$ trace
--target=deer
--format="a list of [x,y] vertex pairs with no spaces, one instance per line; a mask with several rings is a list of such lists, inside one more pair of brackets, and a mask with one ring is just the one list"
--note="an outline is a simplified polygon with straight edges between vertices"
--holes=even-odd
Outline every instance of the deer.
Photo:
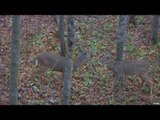
[[115,76],[113,80],[114,80],[111,88],[111,92],[112,92],[115,86],[116,80],[118,80],[122,77],[120,76],[136,75],[139,76],[142,80],[142,85],[144,86],[148,81],[150,89],[150,95],[152,100],[152,82],[149,77],[149,73],[151,68],[151,66],[149,62],[144,60],[140,60],[124,61],[115,61],[107,57],[102,57],[100,61],[100,64],[104,66],[105,65],[107,65],[109,69],[109,70],[113,71],[113,75]]
[[[43,74],[44,73],[49,69],[51,69],[51,70],[64,73],[65,67],[65,62],[66,58],[63,56],[49,52],[43,52],[45,53],[41,53],[36,56],[33,60],[33,63],[37,66],[39,66],[39,73]],[[80,53],[80,55],[75,58],[73,66],[73,72],[83,64],[87,57],[87,52],[84,52],[84,51]]]

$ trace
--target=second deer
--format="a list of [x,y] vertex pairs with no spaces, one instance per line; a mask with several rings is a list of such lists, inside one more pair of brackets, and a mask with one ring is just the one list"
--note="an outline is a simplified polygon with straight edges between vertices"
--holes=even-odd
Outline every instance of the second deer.
[[112,86],[111,91],[113,91],[115,84],[115,79],[118,80],[119,80],[121,76],[132,75],[137,75],[142,79],[143,87],[147,81],[149,84],[150,90],[150,94],[152,97],[152,82],[149,76],[149,72],[151,68],[150,64],[149,63],[149,62],[142,60],[125,61],[121,61],[117,62],[110,59],[106,57],[103,57],[100,61],[101,65],[103,65],[107,64],[108,68],[113,71],[114,74],[116,78],[115,78],[113,83]]

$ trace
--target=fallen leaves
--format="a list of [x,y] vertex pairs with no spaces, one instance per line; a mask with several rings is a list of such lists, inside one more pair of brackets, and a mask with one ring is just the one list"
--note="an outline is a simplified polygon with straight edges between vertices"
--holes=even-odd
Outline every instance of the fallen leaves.
[[[113,79],[112,72],[107,69],[107,67],[100,67],[98,63],[99,59],[102,54],[108,55],[112,58],[115,58],[116,54],[116,44],[118,28],[118,16],[107,15],[105,16],[76,16],[77,24],[77,39],[84,43],[84,48],[86,51],[90,51],[94,52],[92,59],[94,62],[96,73],[97,71],[98,78],[94,77],[90,69],[87,69],[84,64],[78,71],[74,73],[72,83],[72,89],[71,104],[79,105],[84,103],[84,105],[89,104],[97,105],[116,104],[114,97],[110,91]],[[22,24],[22,42],[21,59],[19,77],[19,95],[21,104],[60,104],[62,96],[62,91],[63,85],[62,74],[57,73],[41,75],[42,74],[35,74],[37,69],[32,65],[31,61],[38,53],[46,51],[53,51],[58,53],[60,44],[56,34],[56,27],[51,17],[47,16],[29,16],[25,15],[27,16],[22,16],[23,23]],[[153,47],[150,43],[149,36],[151,29],[149,21],[151,16],[145,16],[143,20],[146,24],[136,27],[128,27],[127,32],[128,30],[127,38],[129,39],[126,40],[127,44],[125,53],[124,58],[128,60],[137,59],[141,57],[150,61],[156,60],[158,55],[158,51],[160,50],[159,43]],[[1,27],[0,30],[1,37],[0,50],[1,59],[0,63],[6,66],[3,72],[3,78],[0,78],[1,85],[0,87],[1,93],[0,100],[0,104],[8,104],[8,90],[9,68],[8,64],[9,58],[10,49],[11,33],[11,26],[9,25],[6,27]],[[140,85],[138,77],[125,77],[123,84],[123,88],[122,95],[124,98],[123,104],[148,104],[148,96],[142,96],[143,94],[139,92],[139,95],[135,94],[140,91]],[[160,81],[159,71],[160,71],[158,67],[154,67],[154,75],[151,76],[158,82],[154,84],[154,102],[159,104],[160,97],[159,95],[160,91],[159,87]],[[39,88],[40,83],[40,79],[46,81],[46,85],[42,85],[42,89]],[[39,21],[41,27],[38,27],[37,21]],[[35,78],[36,75],[40,78]]]

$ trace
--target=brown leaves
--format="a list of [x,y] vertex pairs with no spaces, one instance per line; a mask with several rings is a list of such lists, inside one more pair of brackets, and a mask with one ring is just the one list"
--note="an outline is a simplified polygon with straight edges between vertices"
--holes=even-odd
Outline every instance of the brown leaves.
[[[74,74],[72,82],[72,93],[71,104],[116,104],[113,97],[112,93],[109,93],[112,83],[113,79],[112,72],[106,67],[100,67],[98,63],[99,59],[102,54],[107,55],[114,59],[116,55],[116,44],[118,29],[118,16],[105,15],[107,16],[76,16],[77,24],[77,30],[76,39],[80,39],[80,42],[84,42],[84,50],[95,53],[92,57],[97,75],[98,79],[92,74],[91,70],[84,65],[78,70]],[[31,61],[38,53],[46,51],[53,51],[59,53],[60,44],[56,32],[56,27],[51,17],[47,16],[29,16],[25,15],[27,16],[22,16],[22,32],[21,59],[19,75],[19,90],[20,88],[19,95],[21,104],[60,104],[62,96],[62,92],[63,82],[62,74],[54,72],[52,75],[48,75],[36,74],[37,69],[32,65]],[[137,27],[127,26],[127,38],[126,42],[133,46],[134,46],[134,50],[131,51],[131,53],[125,52],[124,58],[128,60],[141,58],[151,61],[157,60],[158,52],[160,48],[150,44],[151,24],[147,22],[150,21],[150,16],[143,16],[145,24]],[[0,47],[1,63],[6,66],[3,72],[3,77],[0,78],[1,85],[0,87],[1,93],[0,100],[0,104],[8,104],[8,86],[9,66],[8,64],[10,51],[11,31],[11,25],[7,22],[5,23],[9,24],[5,27],[0,27],[0,32],[1,36]],[[144,94],[136,95],[140,88],[140,82],[138,77],[125,77],[123,82],[123,86],[122,95],[125,96],[123,104],[148,104],[148,97],[140,97]],[[159,75],[160,68],[156,67],[153,67],[154,74],[151,76],[158,82],[154,84],[154,91],[155,93],[152,101],[159,102],[160,96],[156,96],[156,93],[160,93],[159,86],[160,82]],[[42,85],[42,89],[39,88],[40,80],[44,80],[47,84]],[[88,86],[85,86],[83,82],[87,79],[88,81]],[[86,74],[88,74],[89,78],[84,78]],[[9,16],[5,16],[5,19],[10,18]],[[96,43],[95,45],[94,40]],[[90,45],[89,47],[88,42]]]

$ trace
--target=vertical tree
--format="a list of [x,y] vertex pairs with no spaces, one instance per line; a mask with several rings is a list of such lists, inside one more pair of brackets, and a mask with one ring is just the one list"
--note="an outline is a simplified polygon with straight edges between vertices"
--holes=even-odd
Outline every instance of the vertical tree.
[[120,15],[119,20],[119,30],[118,34],[117,47],[117,52],[116,61],[121,61],[123,58],[123,49],[125,41],[126,27],[127,20],[127,16],[123,15]]
[[66,52],[65,70],[64,75],[64,83],[62,97],[62,104],[65,105],[69,105],[69,101],[71,92],[71,83],[72,79],[73,63],[73,57],[74,49],[73,51],[74,47],[74,43],[75,29],[75,25],[74,18],[73,16],[69,16],[68,19],[68,33],[67,37]]
[[61,55],[64,56],[65,56],[65,46],[64,33],[64,17],[65,16],[61,15],[59,17],[59,32],[58,30],[60,40],[61,48]]
[[152,43],[155,44],[157,43],[158,35],[159,21],[159,16],[158,15],[154,15],[153,17],[152,24],[152,36],[151,34],[152,38]]
[[17,101],[18,95],[18,91],[17,87],[18,79],[19,63],[19,54],[20,44],[19,46],[20,42],[19,44],[20,36],[20,16],[18,15],[16,15],[12,17],[12,36],[11,51],[11,58],[10,71],[9,86],[9,104],[11,105],[15,105],[19,102]]
[[[123,57],[123,49],[125,41],[126,27],[127,20],[127,16],[121,15],[120,14],[119,21],[119,30],[118,34],[117,47],[117,52],[116,61],[122,61]],[[116,80],[118,80],[118,92],[117,101],[120,102],[121,100],[121,80],[122,76],[116,76]]]

